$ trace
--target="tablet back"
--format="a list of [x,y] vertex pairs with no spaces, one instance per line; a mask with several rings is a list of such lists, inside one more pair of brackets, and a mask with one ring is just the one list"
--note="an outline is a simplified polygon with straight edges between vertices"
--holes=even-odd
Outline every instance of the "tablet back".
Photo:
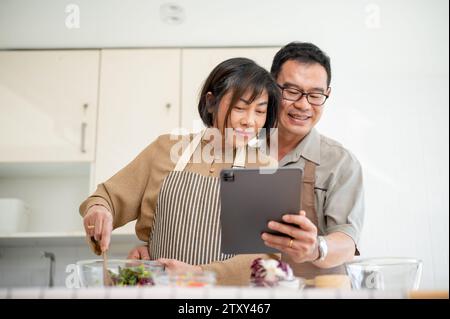
[[261,173],[264,169],[230,169],[222,170],[220,176],[221,218],[221,245],[222,253],[232,254],[249,253],[247,254],[280,252],[264,245],[261,235],[262,231],[273,232],[268,230],[267,225],[269,220],[281,221],[281,216],[288,213],[297,214],[301,206],[301,188],[303,176],[301,168],[278,168],[275,172],[271,169],[271,173]]

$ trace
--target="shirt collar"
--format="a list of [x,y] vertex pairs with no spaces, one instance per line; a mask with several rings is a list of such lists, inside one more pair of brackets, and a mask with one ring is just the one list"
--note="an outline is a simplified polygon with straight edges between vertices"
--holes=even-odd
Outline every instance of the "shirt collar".
[[290,162],[298,162],[301,156],[302,157],[319,165],[320,165],[320,134],[313,128],[292,151],[287,154],[281,161],[286,163]]

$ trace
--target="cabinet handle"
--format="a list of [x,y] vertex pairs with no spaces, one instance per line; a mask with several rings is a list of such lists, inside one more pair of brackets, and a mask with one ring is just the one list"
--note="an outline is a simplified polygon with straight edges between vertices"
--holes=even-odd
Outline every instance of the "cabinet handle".
[[170,109],[171,107],[171,103],[167,103],[166,106],[167,109]]
[[81,125],[81,145],[80,149],[81,153],[86,153],[85,143],[86,133],[87,123],[83,122]]
[[[86,122],[82,122],[81,127],[81,144],[80,149],[81,153],[86,153],[85,141],[86,137],[86,132],[87,124]],[[87,107],[88,109],[88,104],[86,103],[84,104],[83,105],[83,112],[84,117],[86,117]]]

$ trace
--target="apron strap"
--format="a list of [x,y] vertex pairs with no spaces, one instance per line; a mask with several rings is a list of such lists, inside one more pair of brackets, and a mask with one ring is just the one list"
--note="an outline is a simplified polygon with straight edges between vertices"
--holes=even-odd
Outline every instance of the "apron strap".
[[[301,200],[302,208],[300,208],[306,212],[306,217],[312,221],[318,229],[318,219],[315,201],[315,178],[316,164],[313,162],[305,159],[304,175],[303,178]],[[312,279],[319,275],[338,274],[345,274],[345,267],[342,265],[332,268],[326,269],[319,268],[310,262],[296,263],[286,254],[282,253],[282,260],[290,264],[295,275],[308,279]]]
[[306,159],[303,176],[302,191],[301,198],[302,196],[301,204],[302,208],[300,208],[306,212],[306,217],[312,221],[314,225],[318,228],[318,219],[315,202],[315,178],[316,164]]
[[190,143],[188,147],[183,153],[179,159],[175,167],[174,171],[183,171],[195,151],[197,147],[200,143],[202,138],[206,131],[205,129],[204,131],[194,136],[193,140]]
[[245,146],[237,148],[236,153],[236,154],[232,168],[245,168],[246,156],[246,147]]

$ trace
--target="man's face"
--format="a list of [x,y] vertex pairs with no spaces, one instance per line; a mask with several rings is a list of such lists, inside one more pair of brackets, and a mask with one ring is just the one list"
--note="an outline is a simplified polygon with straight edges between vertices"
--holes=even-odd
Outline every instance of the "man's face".
[[[304,93],[320,93],[329,95],[330,91],[327,85],[327,74],[324,67],[317,63],[309,63],[311,64],[302,63],[292,60],[288,60],[283,64],[280,72],[277,78],[277,84],[283,87],[295,89]],[[323,106],[310,105],[305,95],[298,101],[290,101],[283,98],[282,101],[279,116],[279,128],[283,134],[289,134],[297,136],[301,139],[308,134],[320,119],[323,111]]]

